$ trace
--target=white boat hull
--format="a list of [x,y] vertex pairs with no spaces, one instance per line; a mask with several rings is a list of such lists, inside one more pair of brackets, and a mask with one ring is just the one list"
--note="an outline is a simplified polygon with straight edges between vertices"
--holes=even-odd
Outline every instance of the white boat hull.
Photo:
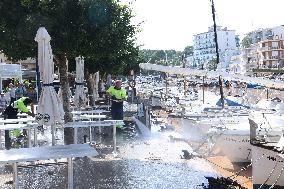
[[[253,183],[253,189],[257,189],[258,188],[263,184],[265,185],[261,188],[268,188],[273,185],[276,181],[278,177],[279,179],[274,188],[274,189],[283,188],[284,188],[284,172],[281,174],[281,169],[284,167],[284,159],[277,156],[281,153],[278,152],[263,148],[263,147],[252,146],[252,157],[253,165],[252,169]],[[271,171],[275,168],[273,172]],[[279,176],[280,174],[282,175],[280,177]]]
[[250,136],[248,135],[236,135],[228,134],[224,133],[218,137],[215,146],[214,144],[214,148],[220,149],[223,154],[226,155],[231,162],[238,163],[250,162],[251,160],[251,151]]

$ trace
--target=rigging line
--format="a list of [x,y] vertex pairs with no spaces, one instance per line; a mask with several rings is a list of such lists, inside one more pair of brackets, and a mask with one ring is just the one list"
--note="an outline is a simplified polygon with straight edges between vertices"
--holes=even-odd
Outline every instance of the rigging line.
[[214,162],[210,160],[205,158],[205,160],[214,165],[217,167],[218,167],[233,174],[234,174],[234,173],[221,166],[216,163],[214,163]]
[[266,180],[265,181],[258,189],[261,189],[267,182],[268,181],[275,170],[277,165],[278,165],[279,162],[277,161],[275,164],[275,165],[271,171],[270,172]]
[[[252,164],[258,161],[266,155],[264,154],[254,162],[253,161],[248,165],[245,167],[244,167],[239,171],[233,174],[237,174],[236,175],[232,175],[226,178],[229,178],[233,180],[236,179],[237,176],[239,176],[240,173],[245,170],[249,167],[253,165]],[[233,178],[230,178],[231,177]]]
[[249,165],[242,167],[239,171],[234,174],[236,175],[232,175],[227,178],[231,178],[232,176],[232,179],[237,178],[235,177],[239,176],[240,173],[245,170],[251,166],[252,166],[252,164],[257,162],[265,156],[267,154],[263,154],[263,155],[256,159],[253,163],[252,159],[251,162]]
[[268,124],[270,128],[271,130],[272,128],[272,126],[271,125],[264,114],[263,115],[263,116]]
[[279,180],[279,179],[281,176],[284,170],[284,166],[283,166],[279,175],[276,180],[273,184],[269,189],[271,189],[276,185]]

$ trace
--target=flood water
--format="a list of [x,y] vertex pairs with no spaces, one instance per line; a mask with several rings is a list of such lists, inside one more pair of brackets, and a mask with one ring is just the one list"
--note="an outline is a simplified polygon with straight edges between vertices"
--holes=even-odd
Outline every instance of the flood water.
[[[100,137],[99,135],[95,135],[97,150],[101,155],[97,157],[85,158],[76,158],[74,161],[74,188],[79,189],[120,189],[144,188],[149,189],[154,188],[195,189],[207,187],[208,182],[205,176],[210,176],[217,177],[217,173],[212,168],[206,160],[197,157],[189,160],[181,159],[182,150],[192,151],[189,144],[181,140],[171,141],[169,136],[179,137],[179,135],[173,131],[169,131],[159,132],[158,129],[150,136],[145,137],[138,133],[137,129],[133,123],[127,125],[127,128],[117,133],[118,152],[116,156],[113,155],[112,140],[112,135]],[[20,188],[29,189],[29,188],[38,189],[44,189],[48,188],[59,189],[67,188],[67,167],[65,163],[59,165],[21,168],[19,173],[20,183]],[[12,184],[5,184],[6,181],[12,180],[12,176],[9,172],[9,168],[3,166],[0,170],[1,188],[12,188]],[[88,133],[88,131],[81,131],[81,134]],[[64,163],[64,160],[59,161]]]

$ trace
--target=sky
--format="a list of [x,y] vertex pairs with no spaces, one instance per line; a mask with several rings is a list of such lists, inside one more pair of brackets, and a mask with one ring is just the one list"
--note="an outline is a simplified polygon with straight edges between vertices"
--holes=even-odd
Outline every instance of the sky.
[[[136,0],[130,5],[132,8],[135,16],[132,21],[135,24],[143,22],[141,26],[142,31],[137,36],[137,44],[142,46],[143,49],[167,49],[182,50],[187,46],[192,44],[193,35],[207,31],[209,26],[213,25],[211,6],[211,0]],[[240,39],[247,33],[256,29],[284,25],[284,13],[283,15],[284,0],[214,0],[216,13],[216,24],[231,30],[236,30],[236,34],[240,35]],[[120,0],[124,3],[127,3],[134,0]]]

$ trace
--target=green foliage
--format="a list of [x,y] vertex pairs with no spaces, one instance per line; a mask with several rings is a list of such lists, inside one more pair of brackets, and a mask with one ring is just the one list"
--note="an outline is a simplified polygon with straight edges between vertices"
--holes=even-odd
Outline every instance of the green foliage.
[[189,56],[193,56],[194,51],[194,47],[192,46],[189,46],[185,47],[185,48],[183,52],[183,54],[187,55],[186,56],[186,57]]
[[73,60],[75,57],[80,55],[85,57],[85,67],[91,73],[99,70],[99,71],[112,73],[117,72],[121,73],[129,71],[126,69],[137,69],[138,65],[138,48],[135,44],[135,34],[139,31],[138,26],[130,24],[130,20],[133,16],[131,10],[128,6],[122,5],[116,0],[0,0],[0,48],[9,59],[17,60],[29,57],[37,57],[37,44],[34,40],[37,31],[39,27],[44,26],[51,36],[51,45],[55,58],[60,55],[66,56],[69,60]]
[[252,40],[249,36],[245,36],[242,40],[241,42],[241,46],[244,48],[249,48],[252,43]]
[[217,64],[217,60],[218,59],[214,58],[210,60],[207,65],[207,69],[210,70],[216,70],[217,68],[218,62]]
[[[175,66],[180,65],[181,65],[181,61],[182,53],[181,51],[169,50],[155,50],[144,49],[139,52],[140,60],[144,63],[148,62],[149,63],[166,65],[166,64]],[[167,59],[167,63],[166,61]]]

